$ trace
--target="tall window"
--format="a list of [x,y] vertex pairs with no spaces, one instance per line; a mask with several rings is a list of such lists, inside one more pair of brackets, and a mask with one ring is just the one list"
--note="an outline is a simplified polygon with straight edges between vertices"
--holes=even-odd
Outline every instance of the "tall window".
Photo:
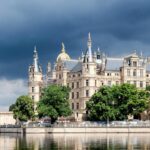
[[59,79],[61,79],[61,74],[59,74]]
[[74,83],[72,81],[72,90],[74,87]]
[[72,92],[72,99],[74,99],[74,92]]
[[32,92],[34,92],[34,87],[32,87]]
[[88,63],[87,65],[87,69],[89,69]]
[[136,69],[134,69],[133,72],[133,76],[136,76]]
[[143,69],[140,69],[140,77],[143,77]]
[[77,88],[79,88],[79,82],[77,82]]
[[89,86],[89,80],[86,80],[86,86]]
[[86,90],[86,97],[89,97],[89,90]]
[[79,96],[79,92],[76,93],[76,97],[78,100]]
[[74,103],[72,103],[72,109],[74,109]]
[[130,76],[130,69],[127,69],[127,76]]
[[76,106],[77,109],[79,109],[79,103],[77,103]]
[[143,85],[143,81],[140,81],[140,86],[142,89]]
[[67,87],[69,87],[69,83],[67,83]]
[[97,86],[97,80],[95,80],[95,86]]
[[133,66],[136,67],[137,67],[137,62],[135,61],[133,61]]
[[32,96],[32,100],[34,100],[34,96]]

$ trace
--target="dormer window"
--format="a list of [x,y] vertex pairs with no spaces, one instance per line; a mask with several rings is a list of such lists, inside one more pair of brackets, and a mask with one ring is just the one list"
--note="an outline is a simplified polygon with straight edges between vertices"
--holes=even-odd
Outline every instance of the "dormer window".
[[137,62],[135,61],[133,61],[133,67],[137,67]]

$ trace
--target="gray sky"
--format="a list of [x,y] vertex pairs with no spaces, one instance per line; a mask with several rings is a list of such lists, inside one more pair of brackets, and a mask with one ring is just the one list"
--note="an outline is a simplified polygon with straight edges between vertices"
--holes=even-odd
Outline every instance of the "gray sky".
[[[7,110],[8,106],[14,102],[19,95],[27,93],[27,85],[28,65],[32,63],[32,58],[34,45],[36,45],[38,50],[40,62],[44,70],[48,61],[54,62],[61,48],[61,42],[64,42],[67,51],[72,58],[78,58],[86,48],[87,34],[91,31],[93,46],[93,50],[95,50],[99,47],[110,56],[121,56],[129,53],[136,49],[140,54],[141,50],[145,56],[150,56],[150,0],[127,0],[123,1],[119,0],[49,0],[33,0],[27,1],[13,0],[1,0],[0,3],[0,84],[4,87],[0,91],[0,110]],[[9,93],[6,92],[8,89]]]

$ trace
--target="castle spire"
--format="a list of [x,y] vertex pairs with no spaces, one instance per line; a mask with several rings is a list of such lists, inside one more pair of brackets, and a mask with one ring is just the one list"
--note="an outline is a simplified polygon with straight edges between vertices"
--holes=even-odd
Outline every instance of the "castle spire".
[[87,44],[88,50],[89,62],[92,62],[92,52],[91,48],[92,46],[92,42],[90,32],[88,34],[88,40]]
[[65,53],[65,46],[63,42],[62,43],[62,48],[61,52],[64,53]]
[[34,70],[35,72],[39,72],[38,61],[38,55],[37,51],[36,46],[34,46],[34,50],[33,61]]
[[88,48],[92,46],[92,44],[90,32],[88,34],[88,43],[87,44]]

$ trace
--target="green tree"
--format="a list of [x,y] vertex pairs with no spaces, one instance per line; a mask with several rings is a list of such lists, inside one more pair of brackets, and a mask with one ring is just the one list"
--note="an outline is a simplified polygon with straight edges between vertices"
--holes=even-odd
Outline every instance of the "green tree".
[[70,108],[69,101],[69,88],[65,87],[66,86],[51,85],[44,89],[43,88],[42,97],[40,101],[39,101],[37,109],[39,116],[40,117],[49,116],[51,119],[53,123],[57,118],[62,116],[66,117],[70,115],[71,115],[72,112]]
[[126,117],[130,114],[136,116],[137,116],[142,112],[148,108],[148,104],[149,98],[147,92],[144,90],[137,89],[134,85],[128,84],[120,84],[122,85],[117,85],[110,87],[104,86],[106,87],[101,87],[99,91],[93,95],[91,99],[87,102],[87,109],[89,113],[89,119],[92,120],[105,120],[108,118],[111,120],[123,120],[128,118]]
[[114,103],[113,98],[112,91],[111,87],[107,86],[103,86],[98,92],[93,95],[91,99],[87,102],[86,106],[89,113],[89,119],[94,121],[95,120],[99,121],[100,120],[107,120],[109,117],[109,120],[114,120],[116,119],[117,109],[114,108]]
[[15,106],[15,104],[12,104],[11,106],[10,104],[9,111],[13,111],[13,110]]
[[14,105],[12,110],[14,114],[14,118],[17,119],[19,119],[19,121],[26,121],[34,117],[34,113],[33,102],[31,98],[27,96],[22,96],[18,97],[15,104]]
[[146,85],[146,90],[149,91],[150,91],[150,85],[148,85],[147,87]]

